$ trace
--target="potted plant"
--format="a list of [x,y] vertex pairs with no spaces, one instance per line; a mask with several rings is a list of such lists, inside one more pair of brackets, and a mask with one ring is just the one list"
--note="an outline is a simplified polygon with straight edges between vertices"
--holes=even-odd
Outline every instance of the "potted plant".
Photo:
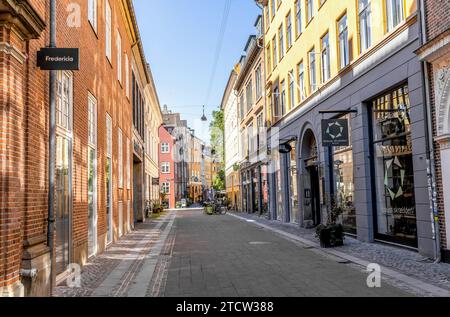
[[316,237],[320,240],[321,248],[327,248],[343,246],[344,242],[344,233],[343,226],[337,223],[338,217],[344,212],[341,206],[337,205],[335,201],[333,200],[330,212],[328,215],[327,223],[326,225],[320,224],[316,229]]

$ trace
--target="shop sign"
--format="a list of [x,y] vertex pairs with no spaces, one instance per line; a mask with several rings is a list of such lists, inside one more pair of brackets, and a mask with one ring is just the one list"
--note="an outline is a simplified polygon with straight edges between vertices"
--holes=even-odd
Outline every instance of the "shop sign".
[[43,48],[37,52],[37,66],[42,70],[80,70],[79,48]]
[[287,154],[291,152],[292,150],[292,146],[287,143],[283,144],[280,144],[279,147],[278,151],[282,154]]
[[152,185],[154,186],[158,186],[160,183],[160,179],[158,178],[154,178],[153,176],[152,181]]
[[322,122],[322,142],[323,146],[327,147],[334,146],[349,146],[349,125],[347,119],[323,119]]

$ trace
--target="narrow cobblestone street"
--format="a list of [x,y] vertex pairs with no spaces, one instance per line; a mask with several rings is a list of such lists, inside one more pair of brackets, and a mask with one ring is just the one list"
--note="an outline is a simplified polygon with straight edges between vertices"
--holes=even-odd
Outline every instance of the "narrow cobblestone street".
[[333,256],[327,256],[310,247],[297,243],[268,230],[254,225],[254,221],[239,219],[230,215],[220,216],[206,216],[200,208],[168,212],[159,218],[138,225],[135,231],[112,246],[103,254],[93,259],[82,271],[80,288],[70,288],[66,286],[57,286],[53,296],[140,297],[232,297],[339,296],[409,296],[422,294],[408,291],[408,288],[394,281],[387,282],[384,277],[381,288],[368,288],[366,282],[368,274],[363,268]]

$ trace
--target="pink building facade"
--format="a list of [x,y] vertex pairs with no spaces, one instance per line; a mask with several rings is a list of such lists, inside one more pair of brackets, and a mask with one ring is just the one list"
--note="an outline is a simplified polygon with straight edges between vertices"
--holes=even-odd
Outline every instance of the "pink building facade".
[[163,125],[159,129],[160,146],[159,147],[159,168],[161,195],[161,202],[168,208],[175,208],[175,180],[176,182],[175,173],[175,168],[173,152],[175,139],[167,130]]

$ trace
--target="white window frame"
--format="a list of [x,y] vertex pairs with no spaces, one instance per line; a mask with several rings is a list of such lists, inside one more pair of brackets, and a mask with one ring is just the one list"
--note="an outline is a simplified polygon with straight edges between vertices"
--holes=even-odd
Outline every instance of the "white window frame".
[[122,83],[122,41],[121,36],[119,30],[117,30],[116,36],[116,40],[117,58],[117,76],[119,83]]
[[123,188],[123,134],[121,129],[119,127],[118,129],[118,175],[118,186],[119,188]]
[[371,8],[371,0],[359,0],[358,6],[359,17],[359,21],[360,49],[361,53],[367,50],[372,44],[372,33],[371,35],[372,28],[371,19],[372,15]]
[[170,182],[163,182],[162,185],[162,189],[163,193],[167,194],[165,195],[170,195],[171,193],[170,189],[171,185],[170,187]]
[[162,162],[161,165],[161,173],[164,174],[170,174],[170,162]]
[[310,92],[314,92],[316,90],[317,86],[316,68],[316,64],[315,51],[313,48],[310,52],[309,50],[309,78],[310,88]]
[[112,58],[112,12],[109,0],[105,0],[105,38],[106,44],[105,49],[106,47],[106,56],[111,64]]
[[396,28],[400,23],[404,21],[405,17],[405,13],[404,0],[387,0],[385,1],[386,9],[386,13],[387,31],[389,32]]
[[[329,37],[329,33],[327,33],[322,37],[321,42],[322,48],[321,53],[322,79],[322,83],[325,83],[330,79],[331,75],[331,69],[330,48]],[[326,38],[326,43],[325,41]]]
[[95,32],[96,34],[98,31],[98,1],[96,0],[88,0],[88,20]]
[[130,96],[130,86],[129,61],[128,54],[125,54],[125,88],[126,96],[129,100]]
[[131,190],[131,175],[130,177],[131,171],[131,164],[130,149],[131,143],[130,145],[130,140],[127,136],[127,141],[126,146],[127,144],[126,153],[126,161],[127,159],[126,166],[127,170],[126,171],[126,175],[127,189]]
[[168,142],[163,142],[161,145],[161,153],[166,154],[170,153],[170,147]]
[[106,153],[108,158],[112,158],[112,119],[111,117],[107,112],[106,117]]
[[302,62],[298,64],[297,69],[298,67],[298,81],[299,97],[300,101],[303,101],[305,98],[305,87],[304,82],[305,78],[304,71],[304,67],[303,60]]
[[90,93],[88,95],[88,144],[93,147],[96,148],[97,142],[97,101],[95,97]]
[[[347,14],[345,14],[339,19],[338,24],[338,32],[339,54],[339,59],[340,69],[342,69],[349,65],[350,61],[349,60],[349,55],[348,30],[348,19]],[[345,18],[345,26],[345,27],[340,28],[344,24],[342,23]]]
[[[73,128],[73,73],[68,71],[58,71],[57,76],[57,81],[56,104],[56,123],[57,127],[67,132],[71,132]],[[62,79],[67,79],[67,85],[68,83],[67,91],[64,91],[63,85],[65,81]]]

